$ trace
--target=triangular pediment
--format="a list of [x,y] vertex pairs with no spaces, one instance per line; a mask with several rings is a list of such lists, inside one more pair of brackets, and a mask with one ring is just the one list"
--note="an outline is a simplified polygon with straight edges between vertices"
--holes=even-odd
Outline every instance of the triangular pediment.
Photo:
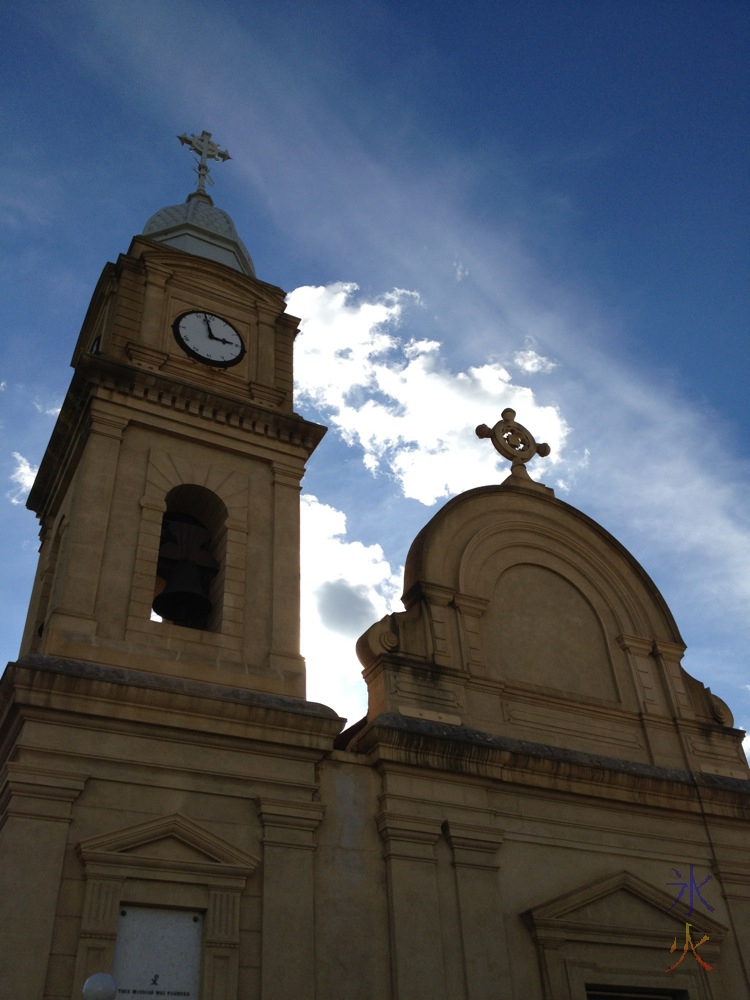
[[525,912],[523,918],[539,940],[552,939],[591,939],[603,927],[610,936],[615,932],[624,934],[651,937],[655,933],[677,934],[688,919],[703,932],[707,932],[718,942],[729,930],[714,919],[699,902],[692,915],[688,916],[683,906],[674,906],[675,896],[647,882],[625,869],[582,885],[540,904]]
[[240,850],[193,821],[178,813],[146,823],[135,825],[82,841],[78,846],[79,854],[86,865],[94,863],[124,866],[171,867],[175,865],[212,869],[219,867],[249,874],[257,867],[258,859]]
[[131,856],[166,860],[171,861],[181,860],[186,862],[197,863],[215,862],[215,858],[210,857],[202,850],[198,849],[192,844],[186,842],[180,838],[171,835],[158,840],[143,844],[136,845],[126,852]]

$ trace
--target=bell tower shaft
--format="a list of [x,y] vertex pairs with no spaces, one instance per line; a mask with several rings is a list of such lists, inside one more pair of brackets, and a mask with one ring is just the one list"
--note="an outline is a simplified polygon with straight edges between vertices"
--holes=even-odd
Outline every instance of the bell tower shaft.
[[[283,291],[222,263],[138,236],[126,254],[104,269],[75,349],[73,380],[28,503],[41,519],[42,555],[21,652],[108,664],[304,698],[304,665],[299,648],[299,494],[305,463],[326,430],[293,413],[292,350],[298,322],[286,313]],[[182,556],[175,556],[175,534],[202,539]],[[188,603],[201,608],[200,615],[183,612]]]

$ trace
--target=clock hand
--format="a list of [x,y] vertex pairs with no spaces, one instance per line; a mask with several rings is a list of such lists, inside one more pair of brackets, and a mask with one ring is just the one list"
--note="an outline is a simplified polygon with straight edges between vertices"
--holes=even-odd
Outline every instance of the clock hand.
[[224,338],[218,337],[213,334],[208,316],[205,312],[203,315],[203,319],[208,331],[208,338],[227,346],[233,346],[233,342]]
[[218,338],[213,334],[207,314],[203,313],[203,319],[208,331],[208,335],[209,339],[218,340]]

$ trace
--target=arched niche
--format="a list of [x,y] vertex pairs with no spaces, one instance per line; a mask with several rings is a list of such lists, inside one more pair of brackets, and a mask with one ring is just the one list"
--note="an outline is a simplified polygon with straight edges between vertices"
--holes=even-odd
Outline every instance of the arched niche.
[[484,644],[487,651],[488,671],[491,678],[516,685],[536,685],[555,688],[563,692],[615,702],[620,700],[612,669],[611,656],[602,621],[582,591],[563,575],[539,564],[520,562],[511,565],[499,575],[483,618]]
[[665,601],[644,569],[618,541],[592,519],[559,499],[529,490],[492,486],[467,491],[447,503],[420,532],[409,550],[405,568],[404,600],[408,608],[411,595],[423,592],[425,584],[484,601],[491,599],[500,576],[514,563],[544,564],[572,582],[603,618],[604,607],[611,612],[609,626],[631,635],[642,635],[669,642],[681,643],[679,632]]

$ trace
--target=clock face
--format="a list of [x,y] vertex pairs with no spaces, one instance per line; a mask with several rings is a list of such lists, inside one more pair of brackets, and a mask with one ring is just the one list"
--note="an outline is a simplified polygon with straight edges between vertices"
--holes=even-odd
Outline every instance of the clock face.
[[206,364],[219,367],[227,367],[237,364],[244,356],[245,346],[239,333],[225,320],[211,313],[194,311],[183,314],[173,323],[173,330],[176,340],[189,356]]

